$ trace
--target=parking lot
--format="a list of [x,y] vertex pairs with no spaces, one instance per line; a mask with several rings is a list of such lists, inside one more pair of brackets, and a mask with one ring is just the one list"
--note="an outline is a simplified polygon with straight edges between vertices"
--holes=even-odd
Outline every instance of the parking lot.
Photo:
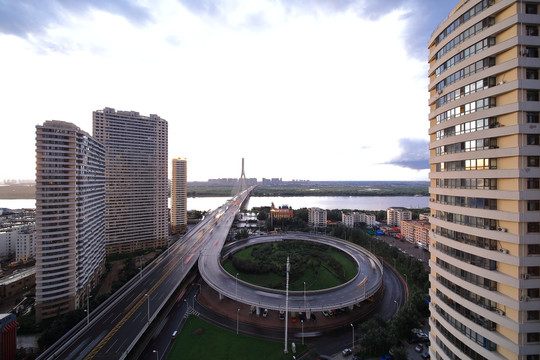
[[377,238],[386,242],[391,246],[396,247],[405,254],[406,254],[415,258],[422,262],[427,271],[429,268],[428,262],[429,260],[429,251],[423,249],[405,240],[400,240],[388,235],[380,235],[382,236],[377,236]]

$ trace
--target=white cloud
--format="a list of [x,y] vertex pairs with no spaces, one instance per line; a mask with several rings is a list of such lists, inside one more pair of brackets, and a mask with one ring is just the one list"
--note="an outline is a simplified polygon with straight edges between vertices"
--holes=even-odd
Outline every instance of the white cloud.
[[8,56],[2,59],[0,96],[3,100],[4,119],[0,140],[4,146],[17,150],[2,154],[1,178],[32,178],[34,174],[34,125],[49,119],[69,120],[91,134],[91,112],[106,106],[148,114],[156,113],[169,121],[169,157],[188,157],[190,180],[240,176],[240,157],[245,157],[247,177],[276,177],[320,180],[427,179],[427,173],[380,164],[392,160],[399,151],[399,138],[427,138],[426,63],[408,56],[405,40],[400,36],[410,24],[402,11],[394,11],[375,20],[363,19],[354,11],[305,13],[286,9],[276,2],[226,2],[219,4],[220,15],[194,14],[174,0],[162,0],[152,6],[152,21],[140,26],[121,16],[94,9],[59,25],[50,26],[46,32],[29,41],[0,33],[0,46]]

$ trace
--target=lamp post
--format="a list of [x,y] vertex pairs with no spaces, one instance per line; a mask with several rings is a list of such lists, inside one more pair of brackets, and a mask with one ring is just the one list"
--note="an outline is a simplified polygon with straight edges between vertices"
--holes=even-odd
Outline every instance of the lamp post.
[[394,300],[394,302],[396,305],[396,315],[398,311],[398,304],[397,300]]
[[406,280],[406,284],[408,285],[408,281],[407,274],[405,273],[402,274],[405,276]]
[[354,325],[351,323],[350,325],[352,329],[352,347],[354,350]]
[[236,332],[238,336],[239,333],[239,313],[240,309],[238,307],[237,312],[237,323]]
[[304,311],[305,313],[306,305],[306,283],[305,281],[303,282],[304,288]]
[[149,304],[150,299],[149,294],[145,294],[145,297],[147,297],[147,306],[148,304],[147,309],[148,309],[147,314],[148,314],[147,317],[148,324],[150,321],[150,302]]
[[153,350],[153,353],[156,353],[156,360],[159,360],[159,352],[157,350]]
[[89,300],[90,296],[88,291],[87,296],[87,310],[86,308],[87,316],[87,326],[89,323],[89,313],[90,315],[89,306]]
[[304,345],[304,331],[303,324],[304,320],[301,320],[302,328],[302,345]]
[[236,288],[235,293],[236,299],[238,302],[238,296],[237,292],[238,286],[238,279],[239,273],[237,273],[236,276],[236,283],[235,290]]

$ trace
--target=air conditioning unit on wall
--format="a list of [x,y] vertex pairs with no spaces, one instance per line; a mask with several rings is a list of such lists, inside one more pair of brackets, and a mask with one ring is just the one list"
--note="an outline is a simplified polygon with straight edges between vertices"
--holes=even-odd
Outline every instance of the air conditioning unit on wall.
[[496,313],[502,316],[506,315],[505,314],[505,312],[501,309],[496,309],[496,311],[495,309]]
[[506,254],[507,254],[510,252],[506,249],[500,248],[502,249],[499,249],[500,252]]

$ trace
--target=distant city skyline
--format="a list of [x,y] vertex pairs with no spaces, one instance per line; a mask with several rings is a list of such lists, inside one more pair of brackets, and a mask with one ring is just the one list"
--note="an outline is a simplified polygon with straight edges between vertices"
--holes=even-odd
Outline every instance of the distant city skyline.
[[3,101],[3,120],[0,141],[5,149],[0,157],[0,179],[35,179],[34,126],[48,120],[68,121],[91,133],[92,111],[106,107],[149,115],[155,113],[169,122],[169,158],[186,157],[190,164],[189,181],[205,181],[211,178],[240,177],[240,158],[246,158],[246,177],[321,180],[428,180],[428,125],[426,43],[437,24],[458,1],[440,0],[434,9],[430,0],[401,0],[382,3],[359,0],[330,2],[317,0],[307,2],[239,1],[232,0],[200,1],[156,1],[100,3],[84,0],[74,3],[53,0],[28,4],[13,2],[0,4],[0,45],[4,51],[0,92]]

